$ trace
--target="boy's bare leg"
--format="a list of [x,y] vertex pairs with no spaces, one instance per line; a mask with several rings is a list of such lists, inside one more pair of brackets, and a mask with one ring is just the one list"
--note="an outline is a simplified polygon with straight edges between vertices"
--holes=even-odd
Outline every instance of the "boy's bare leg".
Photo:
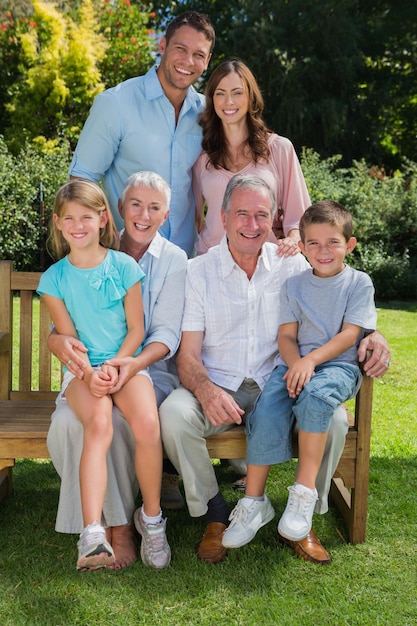
[[327,432],[319,433],[312,433],[300,430],[298,434],[299,454],[299,460],[296,473],[296,482],[297,482],[311,489],[315,489],[315,483],[317,475],[321,465],[327,438]]
[[260,497],[264,495],[265,487],[269,472],[271,466],[267,465],[263,466],[251,465],[247,465],[246,488],[246,496],[256,497]]

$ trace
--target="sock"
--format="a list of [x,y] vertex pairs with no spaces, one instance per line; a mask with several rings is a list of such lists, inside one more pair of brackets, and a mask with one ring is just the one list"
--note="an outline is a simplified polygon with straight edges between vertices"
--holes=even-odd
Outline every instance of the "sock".
[[147,516],[144,510],[143,505],[142,507],[142,518],[146,525],[155,525],[159,524],[162,520],[162,512],[161,509],[159,515],[155,516]]
[[241,500],[242,504],[247,508],[253,503],[253,501],[263,502],[265,500],[265,496],[263,495],[258,497],[256,496],[251,496],[245,495]]
[[169,459],[164,459],[163,462],[163,472],[168,474],[177,475],[178,475],[178,473],[176,469],[172,463]]
[[208,513],[207,511],[208,522],[220,522],[228,525],[229,511],[227,504],[220,492],[218,492],[213,498],[209,500],[208,505]]
[[295,481],[294,485],[300,493],[305,492],[310,494],[316,497],[318,497],[318,493],[316,488],[312,489],[300,483],[296,482]]
[[85,526],[82,532],[83,533],[95,532],[100,531],[104,531],[104,529],[102,525],[97,521],[93,521],[92,523]]

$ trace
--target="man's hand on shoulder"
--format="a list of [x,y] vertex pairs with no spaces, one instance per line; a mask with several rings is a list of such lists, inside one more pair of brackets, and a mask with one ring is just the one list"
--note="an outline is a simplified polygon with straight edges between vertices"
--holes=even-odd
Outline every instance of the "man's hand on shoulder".
[[380,378],[385,374],[389,367],[391,355],[387,340],[385,338],[379,331],[374,331],[374,332],[366,336],[360,343],[358,350],[358,356],[359,362],[364,362],[367,356],[367,351],[371,351],[372,353],[369,359],[364,364],[364,370],[367,375],[373,378]]

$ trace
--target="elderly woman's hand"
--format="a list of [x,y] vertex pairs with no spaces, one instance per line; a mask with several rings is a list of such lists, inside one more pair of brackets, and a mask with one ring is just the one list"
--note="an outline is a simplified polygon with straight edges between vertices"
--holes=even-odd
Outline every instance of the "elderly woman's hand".
[[48,347],[53,354],[66,366],[68,370],[78,378],[82,380],[87,366],[80,353],[87,353],[88,351],[82,342],[75,338],[70,336],[60,335],[53,329],[48,339]]

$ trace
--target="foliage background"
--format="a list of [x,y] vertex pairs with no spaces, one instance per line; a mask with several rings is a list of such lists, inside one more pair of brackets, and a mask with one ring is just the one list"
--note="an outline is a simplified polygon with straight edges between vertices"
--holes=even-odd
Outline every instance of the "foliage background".
[[266,101],[265,119],[275,131],[291,138],[299,152],[303,146],[311,147],[324,157],[341,154],[344,166],[361,157],[371,164],[384,165],[388,171],[399,166],[403,156],[417,161],[417,4],[402,0],[261,0],[250,0],[160,0],[157,4],[160,16],[169,16],[187,9],[201,10],[211,16],[216,29],[216,44],[210,72],[219,61],[235,55],[245,60],[254,72],[261,87]]
[[0,174],[0,258],[13,258],[18,269],[42,269],[47,258],[43,251],[46,227],[56,189],[66,180],[71,154],[94,97],[101,90],[145,71],[154,63],[157,39],[168,19],[187,8],[208,12],[216,28],[217,40],[210,68],[198,86],[202,90],[209,74],[220,61],[233,55],[244,59],[253,70],[262,89],[266,103],[265,120],[274,131],[291,138],[300,156],[312,200],[332,198],[345,204],[354,214],[358,246],[350,263],[372,274],[379,298],[417,298],[416,178],[417,164],[417,4],[398,0],[367,1],[361,0],[258,0],[194,0],[147,2],[128,0],[81,0],[45,2],[38,0],[0,0]]

